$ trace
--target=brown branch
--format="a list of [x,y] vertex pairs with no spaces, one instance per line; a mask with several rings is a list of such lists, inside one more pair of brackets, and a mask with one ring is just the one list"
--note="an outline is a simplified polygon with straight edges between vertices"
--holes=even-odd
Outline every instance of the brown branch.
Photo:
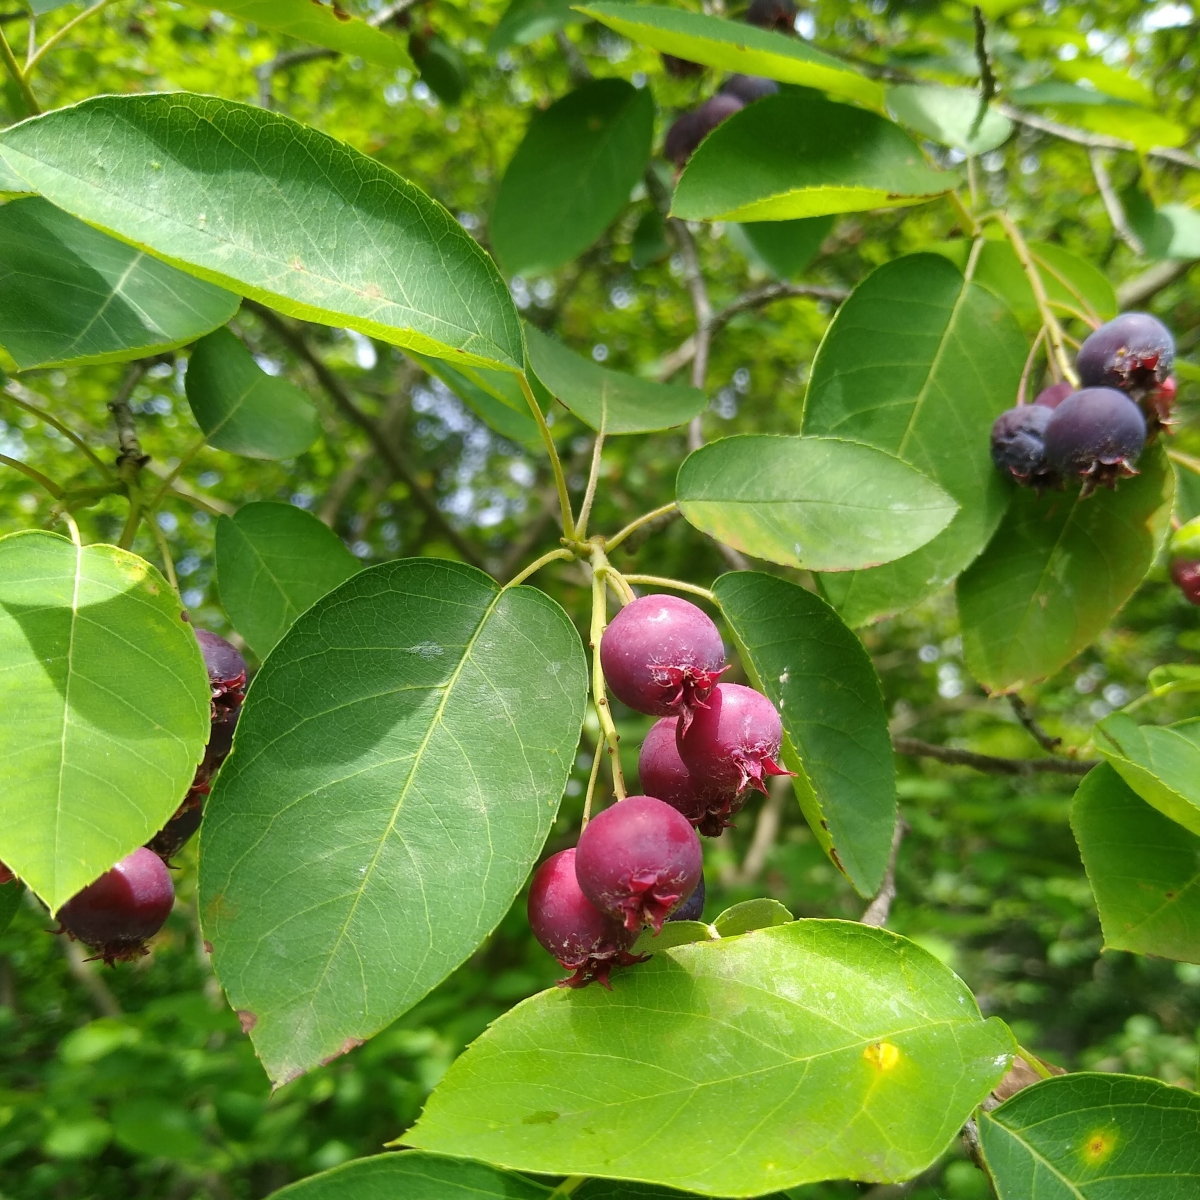
[[1059,754],[1063,739],[1048,734],[1035,719],[1029,709],[1019,695],[1013,693],[1008,696],[1010,706],[1018,720],[1026,730],[1043,749],[1052,754]]
[[1139,258],[1145,255],[1145,248],[1140,239],[1129,224],[1124,208],[1112,184],[1103,157],[1103,153],[1099,148],[1090,147],[1088,152],[1094,178],[1110,220],[1117,235]]
[[997,93],[998,87],[986,49],[986,24],[982,9],[976,4],[973,8],[974,40],[974,50],[980,73],[980,97],[976,113],[971,126],[969,136],[973,139],[978,132],[989,106]]
[[[696,324],[695,332],[692,336],[693,349],[691,357],[691,385],[703,391],[705,387],[714,313],[701,267],[695,241],[685,222],[677,218],[670,218],[670,225],[674,233],[684,265],[684,282],[690,296]],[[687,447],[690,452],[703,446],[702,418],[699,414],[688,424]]]
[[790,780],[785,776],[777,776],[771,780],[768,795],[760,807],[750,845],[741,864],[729,882],[735,885],[748,885],[754,883],[761,874],[777,838],[787,797],[791,789]]
[[102,1016],[116,1019],[123,1015],[119,1002],[97,972],[92,962],[88,960],[81,946],[64,933],[61,937],[61,944],[70,974],[86,989],[95,1006]]
[[1063,758],[1029,759],[1016,759],[993,756],[941,746],[909,737],[894,737],[893,746],[896,753],[909,757],[927,757],[953,765],[967,766],[986,773],[1023,776],[1044,772],[1075,776],[1085,775],[1099,763],[1095,761],[1080,761]]
[[151,359],[132,362],[114,396],[107,406],[113,418],[117,433],[118,447],[117,467],[121,478],[127,482],[130,474],[135,475],[148,460],[142,449],[129,403],[132,394],[151,364]]
[[859,922],[869,926],[882,927],[886,925],[896,893],[895,874],[899,850],[904,837],[910,828],[901,816],[897,814],[887,865],[879,890],[865,910]]

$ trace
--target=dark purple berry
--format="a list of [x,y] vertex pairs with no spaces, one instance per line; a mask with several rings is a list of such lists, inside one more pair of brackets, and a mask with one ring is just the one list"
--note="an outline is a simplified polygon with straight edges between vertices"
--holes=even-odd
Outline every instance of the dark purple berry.
[[242,701],[247,677],[247,665],[243,656],[232,644],[210,631],[197,628],[195,632],[209,676],[214,707],[239,708]]
[[664,67],[668,74],[676,78],[686,78],[695,76],[703,73],[705,69],[703,65],[686,60],[664,52],[661,56]]
[[743,101],[736,96],[724,93],[718,93],[707,100],[697,109],[684,113],[676,119],[668,131],[664,145],[664,156],[682,169],[704,139],[721,123],[745,106]]
[[4,863],[0,862],[0,885],[7,884],[15,879],[14,873]]
[[174,889],[169,872],[159,855],[141,846],[70,899],[57,913],[63,931],[92,948],[110,966],[116,961],[132,959],[148,953],[145,942],[162,928],[174,903]]
[[1144,447],[1147,431],[1146,421],[1140,409],[1125,393],[1106,387],[1089,387],[1076,392],[1051,412],[1044,436],[1047,463],[1062,479],[1082,478],[1084,496],[1100,484],[1114,488],[1118,476],[1138,474],[1133,465]]
[[1034,402],[1036,405],[1051,409],[1056,408],[1064,400],[1076,390],[1068,380],[1052,384],[1039,393]]
[[743,17],[745,22],[762,28],[773,29],[779,32],[790,33],[794,32],[794,23],[798,10],[792,0],[752,0]]
[[692,773],[711,782],[714,786],[731,787],[740,793],[749,786],[766,793],[765,776],[793,774],[778,764],[782,741],[782,726],[779,713],[767,698],[751,688],[735,684],[718,684],[709,697],[706,707],[698,709],[689,729],[679,731],[678,744],[682,759]]
[[720,94],[731,95],[737,98],[747,105],[779,92],[779,84],[771,79],[743,74],[733,74],[721,85]]
[[690,896],[702,876],[702,850],[697,834],[685,817],[670,805],[650,796],[630,796],[607,809],[591,820],[579,838],[575,861],[576,875],[584,895],[603,912],[624,922],[625,929],[634,931],[649,923],[658,934],[664,920]]
[[991,433],[991,454],[996,467],[1022,485],[1040,488],[1054,485],[1056,480],[1047,465],[1044,442],[1044,432],[1053,410],[1040,404],[1017,406],[1004,412],[994,421]]
[[623,922],[601,913],[582,893],[576,875],[576,849],[568,849],[554,855],[539,867],[531,883],[527,909],[530,926],[539,943],[566,969],[575,972],[572,976],[559,982],[559,986],[578,988],[595,981],[609,988],[608,975],[613,965],[630,965],[643,959],[628,953],[638,935],[638,930],[627,930]]
[[697,708],[702,707],[727,665],[721,636],[712,620],[695,605],[670,595],[651,595],[634,600],[619,612],[604,632],[601,643],[601,667],[613,695],[630,708],[653,716],[680,716],[686,727]]
[[1122,314],[1098,328],[1084,340],[1077,357],[1077,367],[1084,387],[1116,387],[1140,403],[1161,387],[1170,376],[1174,361],[1175,347],[1171,333],[1161,322],[1149,314],[1132,312]]
[[727,819],[744,805],[744,796],[728,785],[723,788],[692,775],[680,756],[677,743],[678,718],[662,718],[652,727],[642,744],[638,764],[640,784],[643,793],[664,801],[682,813],[700,832],[709,836],[718,836],[730,823]]
[[703,874],[691,895],[686,901],[667,918],[668,922],[687,920],[702,920],[706,897],[706,889]]
[[1185,597],[1191,604],[1200,606],[1200,560],[1192,559],[1176,559],[1171,563],[1170,570],[1171,578],[1180,589]]
[[203,816],[204,799],[210,789],[207,784],[193,784],[183,802],[166,824],[146,845],[167,864],[183,847],[199,829]]

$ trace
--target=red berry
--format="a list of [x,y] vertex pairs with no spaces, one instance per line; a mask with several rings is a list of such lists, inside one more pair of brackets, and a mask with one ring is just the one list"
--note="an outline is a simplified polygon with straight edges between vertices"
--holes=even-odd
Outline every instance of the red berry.
[[235,709],[241,706],[247,677],[247,665],[243,656],[231,643],[208,630],[197,628],[195,632],[209,676],[214,707],[213,720],[217,719],[217,708]]
[[766,793],[764,776],[793,774],[778,764],[782,741],[782,726],[779,713],[767,698],[751,688],[734,684],[719,684],[709,697],[707,707],[698,710],[690,728],[679,732],[678,745],[682,759],[693,774],[706,779],[716,786],[731,787],[740,792],[749,786]]
[[628,953],[639,932],[627,930],[622,922],[602,913],[583,895],[576,877],[576,849],[568,849],[554,855],[539,867],[532,880],[527,909],[531,929],[539,942],[564,968],[575,972],[572,976],[559,982],[559,986],[581,987],[595,980],[609,988],[608,975],[613,965],[629,965],[643,959]]
[[94,949],[110,965],[116,961],[135,958],[146,953],[145,941],[161,929],[172,909],[174,890],[170,875],[162,860],[151,850],[141,846],[69,900],[58,912],[63,931]]
[[204,799],[210,790],[206,783],[193,784],[183,802],[166,824],[145,846],[151,850],[169,865],[170,861],[199,829],[203,816]]
[[1044,436],[1047,464],[1063,478],[1083,478],[1085,496],[1100,483],[1113,488],[1119,475],[1137,475],[1133,465],[1145,445],[1147,426],[1141,411],[1125,393],[1109,387],[1087,387],[1073,394],[1050,413]]
[[680,756],[677,743],[678,718],[662,718],[652,727],[642,744],[638,764],[640,784],[643,793],[661,800],[678,810],[703,834],[716,837],[730,822],[726,819],[741,808],[745,798],[731,787],[720,787],[691,773]]
[[1110,387],[1120,389],[1139,402],[1165,382],[1172,370],[1175,352],[1174,338],[1165,326],[1150,314],[1131,312],[1122,314],[1093,331],[1084,341],[1077,356],[1077,367],[1084,387]]
[[1055,485],[1057,480],[1052,470],[1047,466],[1044,442],[1044,432],[1052,414],[1050,407],[1038,404],[1015,407],[1004,412],[993,423],[991,434],[991,453],[995,466],[1021,485],[1041,488]]
[[707,100],[699,108],[679,115],[668,131],[664,145],[664,156],[681,168],[685,165],[702,141],[721,123],[746,105],[737,96],[719,92]]
[[654,716],[681,716],[686,727],[698,707],[702,707],[726,666],[724,647],[715,624],[695,605],[670,595],[651,595],[634,600],[618,613],[601,638],[601,665],[606,680],[614,695],[631,709]]
[[575,862],[577,879],[584,895],[600,910],[623,921],[626,929],[635,931],[643,924],[650,924],[658,934],[664,920],[690,896],[701,878],[703,857],[698,835],[684,816],[669,805],[650,796],[630,796],[593,817],[580,837]]
[[1194,605],[1200,605],[1200,560],[1192,559],[1175,559],[1170,566],[1171,578],[1181,590],[1188,601]]
[[1051,385],[1040,392],[1034,401],[1036,405],[1052,409],[1056,408],[1064,400],[1076,390],[1069,381],[1063,381]]

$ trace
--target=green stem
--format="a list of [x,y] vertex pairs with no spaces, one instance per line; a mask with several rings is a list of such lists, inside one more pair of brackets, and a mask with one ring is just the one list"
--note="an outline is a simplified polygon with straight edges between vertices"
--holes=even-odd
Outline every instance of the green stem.
[[641,516],[628,524],[612,537],[605,539],[605,545],[606,551],[610,551],[619,545],[635,531],[645,525],[676,510],[677,503],[672,501],[653,510]]
[[976,220],[956,190],[947,193],[947,198],[963,226],[965,234],[972,237],[976,236],[979,230],[979,226]]
[[590,819],[593,801],[600,763],[602,759],[605,742],[604,737],[598,737],[596,745],[586,793],[580,829],[580,834],[585,829]]
[[1196,474],[1200,475],[1200,459],[1177,450],[1171,449],[1167,451],[1168,458],[1173,462]]
[[143,513],[143,518],[149,526],[162,558],[167,579],[177,596],[181,598],[180,591],[172,557],[165,535],[159,526],[153,512],[148,511]]
[[1045,338],[1045,328],[1043,327],[1038,333],[1034,340],[1024,365],[1017,393],[1017,406],[1026,405],[1026,396],[1029,377],[1039,349]]
[[60,486],[37,470],[21,462],[0,453],[0,463],[7,465],[21,472],[38,483],[57,500],[62,500],[64,496],[64,491]]
[[113,478],[113,473],[108,465],[96,455],[76,433],[48,412],[33,404],[17,397],[10,391],[5,391],[4,395],[12,403],[56,429],[76,445],[107,478]]
[[636,574],[628,574],[623,576],[624,580],[631,584],[643,584],[647,586],[660,587],[681,591],[697,595],[716,605],[717,601],[715,594],[710,590],[697,585],[669,578],[652,575]]
[[608,705],[601,659],[601,642],[607,623],[607,599],[604,576],[608,564],[603,548],[593,542],[591,556],[593,572],[590,641],[593,652],[593,696],[602,733],[609,754],[614,790],[619,801],[625,799],[626,791],[619,755],[619,736]]
[[28,57],[23,72],[27,75],[36,67],[41,58],[78,25],[108,5],[113,0],[98,0],[98,2],[74,17],[49,37],[43,45]]
[[595,439],[589,475],[576,527],[576,537],[581,540],[586,539],[586,531],[597,486],[605,435],[606,407],[601,420],[601,427]]
[[589,1178],[583,1175],[574,1175],[567,1178],[554,1189],[547,1198],[547,1200],[559,1200],[559,1198],[570,1196]]
[[126,484],[129,507],[126,523],[117,545],[124,550],[131,548],[144,511],[143,501],[141,491],[134,479],[129,479]]
[[619,602],[623,606],[633,602],[637,597],[623,575],[609,565],[602,569],[602,574],[606,582],[612,589]]
[[151,511],[156,510],[164,497],[171,489],[173,485],[185,467],[207,443],[206,438],[201,436],[184,454],[177,464],[164,479],[162,483],[149,500],[147,506]]
[[6,67],[21,93],[27,107],[32,115],[41,115],[42,109],[25,75],[16,59],[11,47],[1,27],[0,28],[0,55],[3,59]]
[[544,416],[534,395],[525,372],[517,374],[517,379],[525,396],[550,459],[559,499],[564,537],[569,541],[577,539],[571,504],[562,465]]
[[1043,1079],[1048,1079],[1053,1078],[1053,1073],[1047,1069],[1038,1057],[1030,1052],[1018,1043],[1018,1052],[1020,1057]]
[[559,548],[543,555],[530,564],[505,585],[505,589],[517,586],[542,567],[556,560],[574,560],[577,556],[574,550],[563,548]]

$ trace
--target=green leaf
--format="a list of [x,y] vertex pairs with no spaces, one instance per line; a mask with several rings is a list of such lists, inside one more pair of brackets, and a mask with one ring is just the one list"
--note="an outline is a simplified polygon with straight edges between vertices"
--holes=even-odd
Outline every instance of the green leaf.
[[887,88],[886,100],[889,112],[898,121],[942,144],[956,148],[968,155],[979,155],[996,148],[1007,141],[1013,130],[1013,123],[993,108],[986,108],[980,120],[980,97],[977,91],[967,88],[938,85],[901,84]]
[[739,22],[673,8],[622,3],[598,2],[577,6],[579,11],[632,40],[691,62],[699,63],[733,72],[761,76],[814,88],[882,111],[884,95],[882,85],[850,68],[845,62],[817,50],[801,40]]
[[657,209],[648,209],[639,220],[632,235],[630,263],[636,270],[667,258],[670,252],[670,247],[667,241],[665,221]]
[[[829,1178],[889,1181],[910,1178],[941,1155],[974,1107],[1002,1077],[1016,1046],[1000,1020],[983,1020],[967,987],[931,955],[897,935],[851,922],[804,920],[735,937],[677,947],[612,976],[613,991],[549,989],[500,1016],[451,1067],[404,1141],[424,1149],[480,1157],[513,1170],[639,1180],[719,1196],[747,1196]],[[713,1154],[713,1114],[720,1114],[720,1153]]]
[[990,293],[970,282],[939,256],[924,254],[896,259],[873,272],[840,308],[817,353],[805,403],[803,433],[849,438],[898,456],[936,482],[958,503],[958,511],[945,531],[922,548],[882,568],[848,577],[822,577],[824,593],[852,626],[913,605],[951,582],[984,548],[1003,516],[1011,490],[995,469],[990,456],[990,429],[995,416],[1013,404],[1028,346],[1012,316]]
[[721,937],[730,937],[756,930],[786,924],[794,920],[792,913],[778,901],[768,898],[758,898],[734,905],[724,911],[714,920],[713,925]]
[[699,941],[711,940],[716,936],[709,925],[699,920],[668,921],[656,936],[652,929],[647,928],[643,930],[631,951],[636,954],[648,954]]
[[1053,106],[1087,106],[1130,105],[1132,101],[1120,99],[1093,88],[1085,88],[1076,84],[1060,81],[1047,81],[1027,87],[1015,89],[1010,94],[1011,103],[1022,107]]
[[193,414],[209,445],[236,454],[257,459],[289,459],[307,450],[321,433],[316,410],[301,390],[285,378],[267,375],[241,341],[229,330],[222,327],[201,340],[191,353],[185,378],[186,395]]
[[573,259],[591,245],[627,205],[632,188],[642,178],[650,156],[654,117],[654,102],[648,89],[637,89],[623,80],[610,78],[587,83],[532,117],[525,135],[500,183],[489,230],[497,257],[509,274],[547,272]]
[[484,573],[460,563],[410,558],[376,566],[353,577],[302,614],[268,658],[247,696],[235,744],[208,802],[201,846],[200,898],[205,937],[214,945],[214,967],[272,1079],[279,1085],[372,1035],[406,1010],[464,960],[503,918],[534,863],[556,814],[580,733],[588,683],[583,649],[574,627],[556,603],[531,587],[502,590]]
[[526,340],[530,363],[544,386],[573,413],[592,429],[604,429],[606,434],[629,434],[663,430],[684,424],[707,408],[708,397],[698,389],[683,385],[658,383],[608,369],[577,354],[532,326],[526,325]]
[[18,370],[55,366],[117,361],[150,355],[186,344],[231,319],[240,303],[236,295],[177,270],[89,226],[37,197],[0,205],[0,342]]
[[567,26],[582,22],[585,18],[572,7],[571,0],[512,0],[493,32],[488,43],[488,53],[494,55],[513,45],[525,45]]
[[1200,717],[1168,726],[1139,725],[1128,715],[1118,712],[1098,723],[1093,732],[1096,747],[1128,785],[1145,801],[1194,834],[1200,835]]
[[1166,664],[1154,668],[1148,673],[1147,686],[1152,692],[1169,686],[1173,690],[1188,691],[1200,690],[1200,667],[1183,664]]
[[19,881],[13,880],[6,884],[0,885],[0,934],[4,933],[8,928],[20,907],[24,893],[24,887]]
[[719,125],[693,155],[679,181],[672,204],[672,215],[683,218],[738,221],[785,220],[919,204],[944,193],[958,184],[957,175],[928,167],[918,146],[894,123],[873,113],[806,94],[779,93],[747,106]]
[[690,454],[679,470],[677,492],[681,513],[691,524],[721,541],[751,555],[780,564],[818,571],[850,570],[900,557],[928,541],[949,524],[957,507],[952,498],[928,478],[895,457],[861,444],[830,438],[746,434],[717,440]]
[[459,372],[443,360],[425,358],[410,351],[408,355],[431,375],[440,380],[482,420],[496,432],[512,441],[531,447],[542,447],[540,433],[513,374],[481,368],[470,368]]
[[1070,820],[1095,897],[1107,948],[1200,963],[1200,839],[1146,804],[1109,764],[1101,764],[1089,773],[1075,794]]
[[358,571],[360,564],[334,532],[314,516],[288,503],[259,502],[243,505],[233,517],[220,516],[216,533],[216,560],[220,601],[233,625],[260,658],[264,660],[301,613]]
[[442,206],[375,160],[279,113],[219,98],[176,93],[97,97],[8,128],[0,136],[0,159],[54,205],[174,265],[303,319],[353,328],[392,344],[456,361],[520,370],[524,361],[519,321],[506,286],[483,250]]
[[410,38],[410,50],[420,72],[420,79],[444,105],[451,107],[459,103],[469,83],[464,62],[457,49],[438,36],[428,37],[415,34]]
[[790,221],[763,221],[734,226],[749,245],[752,253],[779,279],[797,279],[819,252],[821,245],[833,228],[834,220],[832,214]]
[[979,1114],[979,1132],[983,1152],[1000,1200],[1152,1200],[1192,1200],[1200,1186],[1200,1095],[1151,1079],[1115,1074],[1076,1073],[1045,1080],[1022,1090],[994,1111]]
[[1145,152],[1160,147],[1180,147],[1188,140],[1188,131],[1184,126],[1158,113],[1132,106],[1085,106],[1065,113],[1068,120],[1094,132],[1132,142],[1137,150]]
[[958,605],[967,665],[973,677],[991,692],[1010,693],[1055,674],[1100,634],[1137,588],[1169,531],[1174,478],[1161,443],[1147,448],[1139,462],[1140,476],[1122,481],[1115,492],[1104,490],[1083,500],[1078,491],[1042,495],[1023,489],[1017,492],[1006,516],[985,551],[958,581]]
[[881,686],[869,655],[852,631],[820,597],[788,581],[751,571],[723,575],[713,584],[718,603],[759,686],[780,711],[786,735],[783,754],[786,765],[798,774],[792,782],[806,817],[821,846],[862,895],[871,896],[878,890],[889,855],[896,811],[893,753]]
[[102,544],[79,548],[57,534],[27,529],[0,539],[0,746],[0,858],[53,910],[157,832],[177,808],[192,780],[210,733],[210,690],[198,643],[174,593],[154,567],[128,551]]
[[319,0],[220,0],[216,4],[187,0],[196,7],[219,10],[246,23],[277,32],[388,68],[412,68],[413,64],[401,42],[352,15],[338,4],[326,4]]
[[1142,242],[1149,257],[1187,260],[1200,258],[1200,213],[1182,204],[1168,204],[1157,210],[1150,198],[1137,187],[1125,190],[1122,196],[1128,221]]

